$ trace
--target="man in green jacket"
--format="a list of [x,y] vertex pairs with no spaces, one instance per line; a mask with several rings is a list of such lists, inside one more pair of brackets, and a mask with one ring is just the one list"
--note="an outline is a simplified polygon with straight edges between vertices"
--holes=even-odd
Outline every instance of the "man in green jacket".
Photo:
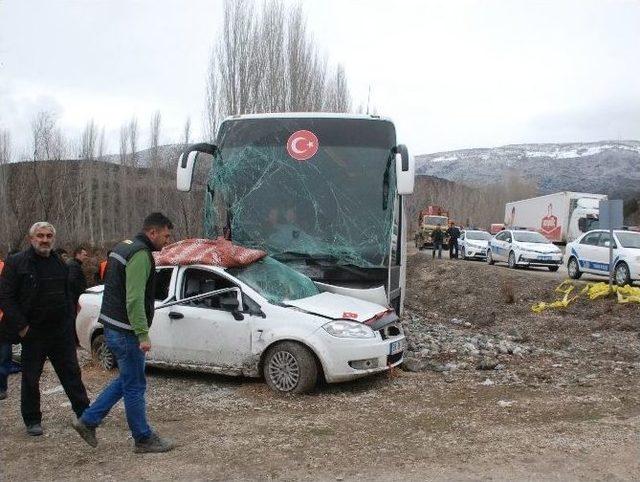
[[145,372],[145,355],[152,347],[149,332],[154,312],[154,290],[155,266],[152,251],[160,250],[169,243],[173,223],[161,213],[151,213],[144,221],[142,231],[132,240],[126,240],[118,244],[110,253],[106,272],[102,303],[99,320],[104,326],[104,334],[108,348],[115,356],[120,373],[102,392],[91,406],[73,423],[73,427],[90,446],[97,447],[95,430],[119,399],[124,398],[126,417],[135,442],[134,451],[138,453],[170,451],[175,445],[173,441],[159,437],[147,423],[145,400],[146,381]]

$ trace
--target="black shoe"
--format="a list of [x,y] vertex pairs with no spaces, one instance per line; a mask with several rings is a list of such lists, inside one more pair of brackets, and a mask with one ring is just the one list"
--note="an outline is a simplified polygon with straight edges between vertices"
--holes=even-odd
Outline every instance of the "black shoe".
[[174,441],[170,439],[164,439],[153,433],[147,440],[139,442],[135,442],[134,453],[158,453],[167,452],[173,449],[176,445]]
[[26,430],[27,434],[31,436],[39,436],[43,435],[43,431],[42,427],[40,423],[36,423],[28,425],[27,424]]
[[92,447],[97,447],[98,443],[96,436],[96,427],[87,426],[82,420],[78,419],[72,422],[72,426],[78,433],[86,443]]
[[0,400],[3,400],[7,398],[7,392],[5,391],[0,391]]

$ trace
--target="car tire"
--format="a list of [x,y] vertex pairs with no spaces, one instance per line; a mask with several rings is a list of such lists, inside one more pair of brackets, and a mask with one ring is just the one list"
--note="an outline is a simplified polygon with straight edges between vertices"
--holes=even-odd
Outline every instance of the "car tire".
[[508,259],[508,264],[509,268],[514,269],[518,268],[517,267],[516,261],[515,258],[515,254],[512,250],[509,254]]
[[624,262],[620,262],[614,269],[614,277],[615,283],[619,286],[623,286],[627,285],[631,283],[630,273],[628,265]]
[[101,333],[92,340],[91,347],[91,351],[93,359],[102,369],[109,371],[115,369],[117,366],[117,362],[115,357],[106,344],[106,340],[104,334]]
[[557,272],[559,270],[559,266],[548,266],[548,270],[551,272]]
[[494,265],[495,263],[495,261],[493,259],[491,250],[488,250],[487,253],[487,263],[490,265]]
[[307,348],[299,343],[286,341],[278,343],[269,348],[266,354],[263,365],[263,375],[268,386],[274,391],[283,394],[301,394],[310,392],[315,386],[318,378],[318,367],[313,353]]
[[579,263],[575,257],[571,257],[568,262],[567,265],[568,276],[573,279],[578,279],[584,274],[580,271],[579,267]]

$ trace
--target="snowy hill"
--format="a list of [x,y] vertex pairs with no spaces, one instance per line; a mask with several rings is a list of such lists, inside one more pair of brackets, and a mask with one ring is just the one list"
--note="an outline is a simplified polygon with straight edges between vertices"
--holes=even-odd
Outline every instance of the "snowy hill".
[[416,174],[435,176],[470,185],[484,185],[502,182],[504,173],[511,169],[519,174],[524,178],[537,184],[541,194],[565,190],[600,193],[623,196],[629,196],[640,192],[640,141],[604,141],[591,143],[545,144],[532,144],[510,145],[493,148],[479,148],[420,155],[416,157]]

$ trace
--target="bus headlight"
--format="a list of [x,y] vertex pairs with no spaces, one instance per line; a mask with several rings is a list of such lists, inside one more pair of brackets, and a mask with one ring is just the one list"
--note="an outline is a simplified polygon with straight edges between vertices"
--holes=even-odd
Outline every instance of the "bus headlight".
[[369,327],[361,323],[343,320],[336,320],[323,325],[323,329],[328,333],[333,336],[341,338],[375,338],[375,332]]

